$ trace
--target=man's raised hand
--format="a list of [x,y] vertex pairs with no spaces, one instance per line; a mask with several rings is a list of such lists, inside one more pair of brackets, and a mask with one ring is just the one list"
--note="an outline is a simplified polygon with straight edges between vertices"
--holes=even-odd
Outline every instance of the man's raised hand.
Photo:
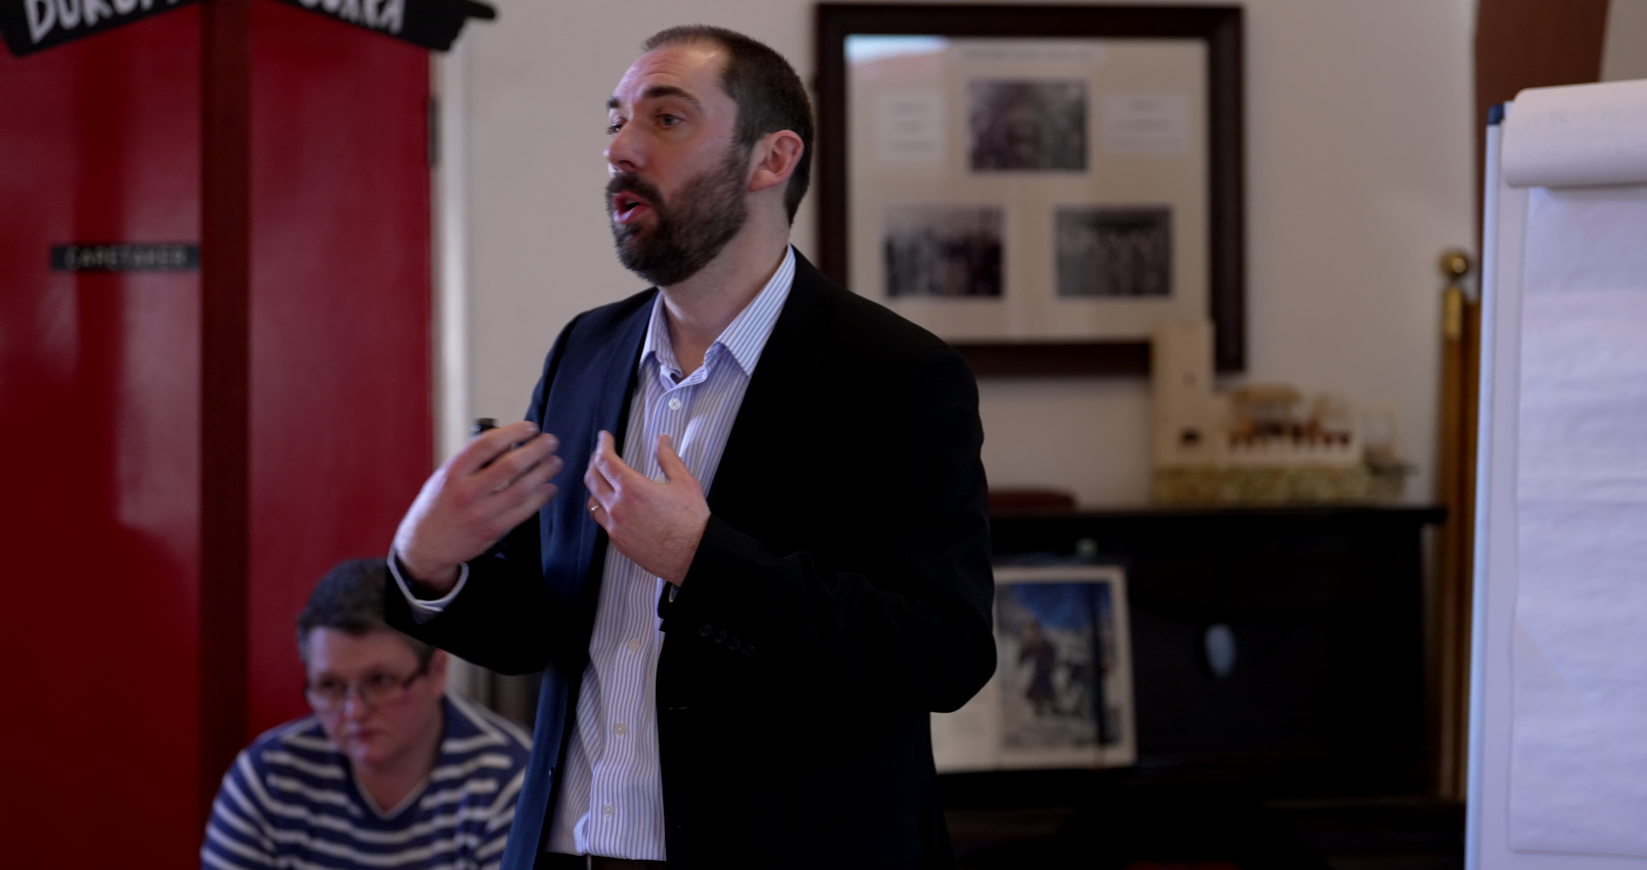
[[442,596],[455,586],[461,564],[482,554],[509,531],[538,512],[558,490],[550,481],[565,467],[555,452],[560,444],[553,434],[540,433],[534,423],[526,421],[485,431],[441,466],[426,482],[396,531],[394,550],[420,592]]
[[703,535],[710,513],[701,485],[676,452],[667,433],[658,437],[657,460],[666,480],[655,482],[626,464],[615,451],[613,435],[603,430],[583,480],[592,492],[587,505],[596,521],[606,530],[613,545],[648,572],[678,586],[683,582]]

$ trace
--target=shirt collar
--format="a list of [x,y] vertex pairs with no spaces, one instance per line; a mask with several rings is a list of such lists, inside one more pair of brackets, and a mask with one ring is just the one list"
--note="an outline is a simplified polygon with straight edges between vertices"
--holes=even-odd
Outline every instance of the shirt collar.
[[[730,353],[747,377],[752,375],[792,286],[795,268],[795,250],[789,246],[782,262],[760,292],[733,320],[713,343],[706,354],[705,366],[720,353]],[[652,360],[670,370],[679,371],[680,367],[670,340],[665,307],[661,290],[655,298],[648,329],[641,351],[641,364],[644,368]]]

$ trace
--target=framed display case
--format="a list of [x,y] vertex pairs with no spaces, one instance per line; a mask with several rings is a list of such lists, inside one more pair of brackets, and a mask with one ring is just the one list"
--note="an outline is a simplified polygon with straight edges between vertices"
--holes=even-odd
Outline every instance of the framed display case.
[[821,4],[818,13],[819,172],[822,267],[832,278],[925,326],[961,349],[979,374],[1122,374],[1148,371],[1148,335],[1160,320],[1211,317],[1218,370],[1237,371],[1244,365],[1242,229],[1241,12],[1236,7],[916,6]]

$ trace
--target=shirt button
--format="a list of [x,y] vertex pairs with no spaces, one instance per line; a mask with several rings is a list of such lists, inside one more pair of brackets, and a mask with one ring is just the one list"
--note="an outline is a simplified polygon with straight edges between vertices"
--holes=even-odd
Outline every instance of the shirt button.
[[621,722],[617,722],[614,729],[617,735],[624,735],[627,729],[625,723]]
[[641,645],[641,642],[639,638],[629,640],[627,645],[629,650],[634,651],[638,651]]
[[611,804],[605,804],[602,808],[603,814],[609,816],[613,814],[615,810],[614,806]]
[[673,411],[677,411],[681,409],[682,403],[678,397],[671,397],[667,404],[669,409]]

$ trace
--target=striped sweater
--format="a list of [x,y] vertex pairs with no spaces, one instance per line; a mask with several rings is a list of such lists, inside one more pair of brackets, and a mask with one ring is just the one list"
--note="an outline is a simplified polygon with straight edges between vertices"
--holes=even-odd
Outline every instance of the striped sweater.
[[264,733],[240,754],[224,778],[213,808],[201,854],[202,869],[233,870],[348,868],[426,870],[488,870],[499,865],[530,750],[529,737],[515,725],[457,696],[444,698],[445,729],[436,765],[423,788],[385,816],[363,798],[346,758],[312,715]]

